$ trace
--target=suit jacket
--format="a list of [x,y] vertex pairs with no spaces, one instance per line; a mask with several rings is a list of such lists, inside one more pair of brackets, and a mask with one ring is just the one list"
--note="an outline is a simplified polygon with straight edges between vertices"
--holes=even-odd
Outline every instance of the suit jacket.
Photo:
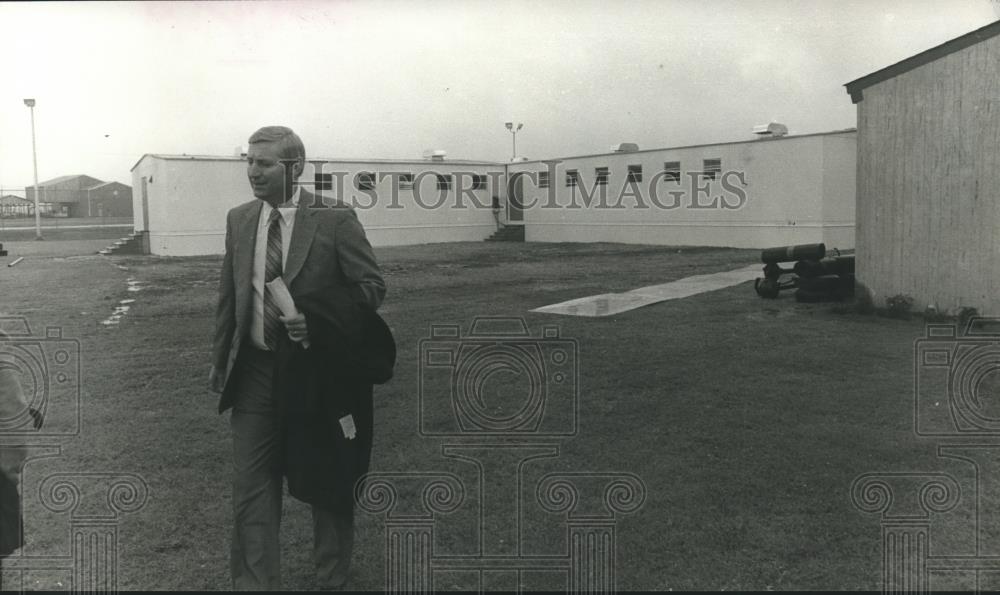
[[[314,195],[302,190],[282,278],[297,304],[301,296],[325,290],[342,295],[377,310],[385,294],[385,284],[362,226],[353,209],[343,204],[326,205]],[[219,404],[220,413],[234,405],[229,378],[242,343],[247,340],[251,323],[253,291],[252,285],[253,263],[257,225],[263,203],[259,200],[253,200],[231,209],[227,217],[226,249],[220,281],[213,352],[213,366],[224,375],[223,391]]]
[[[353,483],[367,471],[373,435],[372,381],[383,381],[356,364],[358,354],[368,353],[364,360],[374,364],[372,370],[390,375],[396,348],[389,333],[389,344],[378,342],[380,349],[370,349],[370,337],[384,337],[388,330],[375,312],[385,295],[385,285],[363,229],[353,209],[340,204],[326,206],[309,193],[302,190],[282,277],[299,310],[305,315],[310,342],[309,350],[282,334],[276,354],[277,364],[272,388],[278,396],[283,448],[283,467],[292,495],[309,503],[347,513],[353,508]],[[231,407],[235,396],[230,378],[242,342],[249,340],[253,293],[252,282],[254,246],[262,202],[255,200],[232,209],[227,218],[226,255],[223,263],[216,320],[213,365],[224,374],[225,382],[219,404],[220,413]],[[352,414],[358,435],[352,441],[345,438],[338,419]]]

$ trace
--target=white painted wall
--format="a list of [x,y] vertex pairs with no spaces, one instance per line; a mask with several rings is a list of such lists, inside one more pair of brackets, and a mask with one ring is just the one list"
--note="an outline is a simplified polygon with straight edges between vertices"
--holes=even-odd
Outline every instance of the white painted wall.
[[[524,182],[526,240],[549,242],[609,242],[761,248],[791,244],[822,242],[844,250],[854,246],[856,133],[845,132],[626,153],[556,159],[549,189],[539,189],[531,179]],[[312,183],[318,170],[334,174],[334,189],[319,194],[354,205],[373,245],[401,245],[422,243],[483,240],[497,229],[490,205],[492,194],[507,200],[504,164],[382,160],[324,160],[309,163],[300,181]],[[185,157],[147,155],[133,168],[133,196],[137,231],[142,228],[142,177],[149,179],[149,237],[152,254],[180,256],[221,253],[224,249],[225,215],[230,208],[253,198],[248,185],[244,160],[233,157]],[[603,199],[597,192],[588,200],[565,185],[566,169],[578,169],[583,187],[593,190],[596,167],[611,168]],[[722,159],[722,174],[714,181],[690,175],[703,169],[704,159]],[[545,161],[510,163],[509,174],[551,169]],[[355,178],[361,172],[374,172],[377,182],[372,194],[356,189]],[[681,162],[681,183],[664,180],[661,173],[666,161]],[[626,184],[628,165],[642,165],[642,180],[633,193]],[[442,195],[433,172],[457,175],[453,188]],[[473,173],[487,176],[487,189],[459,192],[459,183],[468,189]],[[414,190],[396,189],[400,173],[412,173],[420,183]]]
[[857,152],[857,133],[853,133],[823,136],[822,200],[823,242],[829,247],[846,249],[855,247]]
[[[825,241],[842,249],[853,248],[855,173],[855,132],[848,132],[680,148],[568,158],[561,160],[551,178],[550,190],[540,189],[525,180],[525,229],[527,241],[572,242],[600,241],[673,245],[700,245],[756,248]],[[596,167],[610,167],[607,199],[602,204],[595,196],[588,207],[579,193],[574,199],[565,182],[565,171],[577,168],[587,189],[593,186]],[[696,181],[706,192],[696,192],[689,173],[703,170],[703,159],[721,158],[723,174],[728,171],[743,172],[745,185],[735,173],[727,177],[732,186],[739,186],[745,194],[745,202],[740,206],[741,195],[725,187],[721,179]],[[668,161],[681,161],[682,183],[662,181],[651,189],[651,182]],[[635,197],[625,191],[628,165],[643,165],[643,180]],[[510,173],[547,169],[545,162],[512,163]],[[675,202],[668,192],[679,192],[679,206],[671,209]],[[654,191],[659,198],[659,207],[652,199]],[[711,208],[697,208],[701,205],[716,205]]]
[[[492,192],[503,194],[503,165],[418,161],[324,161],[308,163],[300,181],[312,183],[317,167],[344,181],[339,191],[335,180],[333,190],[319,192],[323,197],[341,198],[355,207],[372,245],[399,245],[436,242],[483,240],[497,229],[490,205]],[[146,154],[133,169],[136,229],[141,231],[141,183],[143,176],[153,180],[146,185],[149,198],[149,236],[151,253],[159,255],[180,256],[223,253],[224,249],[225,217],[229,209],[254,198],[247,182],[245,161],[237,158],[211,157],[183,158]],[[383,173],[371,196],[356,189],[353,179],[360,172]],[[418,189],[393,191],[396,180],[388,173],[412,173],[420,182]],[[471,173],[487,175],[487,189],[459,193],[459,180],[468,189],[471,185]],[[453,188],[442,194],[436,187],[435,172],[456,175]]]
[[[318,165],[325,172],[335,172],[335,181],[339,174],[343,174],[341,185],[334,181],[334,190],[318,192],[325,197],[338,198],[354,206],[373,245],[400,245],[439,242],[466,241],[482,241],[498,229],[491,208],[491,196],[495,193],[502,196],[504,192],[503,165],[469,164],[424,161],[402,162],[338,161],[309,164],[302,180],[313,180]],[[376,184],[372,193],[364,193],[355,186],[356,176],[363,172],[376,173]],[[453,175],[453,188],[445,192],[437,189],[436,173]],[[413,174],[416,184],[412,190],[398,188],[398,176],[404,173]],[[472,191],[472,174],[486,175],[487,189]]]
[[887,299],[901,294],[913,298],[915,312],[934,304],[938,311],[956,314],[964,307],[976,308],[983,315],[1000,316],[1000,171],[997,148],[1000,137],[1000,36],[994,36],[863,89],[863,99],[857,103],[858,143],[858,176],[857,277],[877,306],[885,306]]

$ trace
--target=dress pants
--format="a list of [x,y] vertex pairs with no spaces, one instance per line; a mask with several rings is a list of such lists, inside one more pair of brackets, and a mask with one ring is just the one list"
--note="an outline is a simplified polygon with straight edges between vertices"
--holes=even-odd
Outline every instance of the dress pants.
[[[235,401],[230,420],[233,434],[234,477],[233,485],[234,524],[231,548],[231,572],[233,588],[237,590],[281,590],[279,541],[283,491],[281,431],[277,399],[272,390],[275,367],[274,354],[244,346],[238,358],[230,380],[235,383]],[[320,586],[337,586],[345,582],[353,547],[353,515],[340,515],[312,506],[314,541],[313,557]]]

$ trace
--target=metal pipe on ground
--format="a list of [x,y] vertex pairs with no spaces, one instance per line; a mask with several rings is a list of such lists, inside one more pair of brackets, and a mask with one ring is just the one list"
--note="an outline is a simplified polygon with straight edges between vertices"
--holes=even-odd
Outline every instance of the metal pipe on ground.
[[841,275],[854,274],[855,270],[855,258],[853,255],[828,258],[818,260],[802,260],[796,263],[793,268],[793,272],[800,277],[809,278],[819,277],[829,275]]
[[826,250],[825,243],[796,245],[764,249],[761,254],[761,262],[766,264],[775,263],[788,262],[800,260],[820,260],[825,256]]

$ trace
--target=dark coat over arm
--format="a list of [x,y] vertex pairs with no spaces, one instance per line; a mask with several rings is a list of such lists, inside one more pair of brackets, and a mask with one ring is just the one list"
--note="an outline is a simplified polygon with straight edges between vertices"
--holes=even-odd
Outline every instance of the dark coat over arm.
[[[301,296],[296,304],[305,315],[310,334],[310,345],[307,350],[296,345],[286,365],[281,366],[280,390],[285,397],[285,446],[284,469],[291,495],[305,502],[340,512],[349,512],[353,504],[354,482],[368,471],[373,439],[373,383],[385,382],[391,377],[396,353],[391,333],[378,314],[364,303],[342,298],[343,292],[325,291]],[[346,436],[340,420],[348,416],[352,420],[356,435],[351,439]]]

